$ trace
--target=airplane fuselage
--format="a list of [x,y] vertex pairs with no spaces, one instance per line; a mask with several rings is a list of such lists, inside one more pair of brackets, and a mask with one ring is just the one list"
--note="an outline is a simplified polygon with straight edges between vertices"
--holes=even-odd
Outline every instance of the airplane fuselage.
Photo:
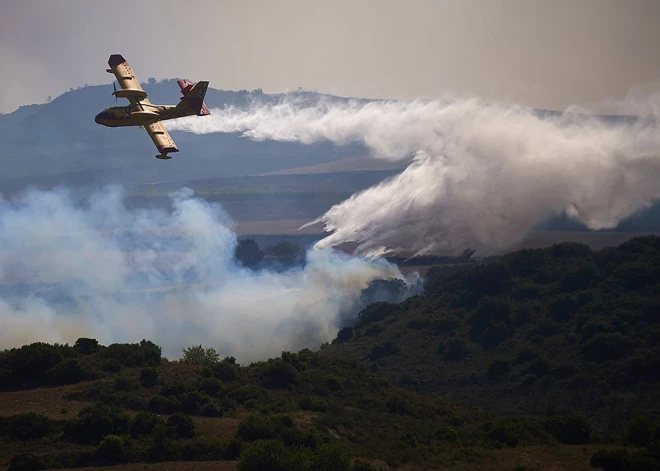
[[170,110],[174,110],[177,105],[155,105],[148,102],[148,100],[144,100],[125,106],[117,106],[107,108],[95,116],[95,123],[110,127],[139,126],[147,125],[159,121],[170,119],[178,116],[170,116]]

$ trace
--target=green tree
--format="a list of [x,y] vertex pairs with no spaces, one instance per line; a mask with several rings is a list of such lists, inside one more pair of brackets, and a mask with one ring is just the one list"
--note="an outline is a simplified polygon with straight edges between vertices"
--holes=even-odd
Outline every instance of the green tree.
[[626,425],[624,436],[627,442],[636,445],[645,446],[652,442],[656,436],[657,426],[655,421],[651,417],[643,415],[639,415],[632,418]]
[[305,250],[301,245],[290,241],[282,241],[266,248],[266,254],[270,255],[289,265],[303,264],[305,258]]
[[141,411],[136,415],[131,424],[130,429],[131,436],[134,438],[141,436],[150,435],[153,430],[162,420],[154,413],[147,411]]
[[78,419],[70,423],[65,428],[65,435],[77,443],[88,444],[97,444],[106,436],[110,434],[121,435],[125,433],[129,430],[130,418],[118,408],[102,404],[96,404],[82,410],[78,415]]
[[553,437],[560,442],[571,445],[577,445],[589,443],[592,429],[589,423],[583,418],[576,416],[561,416],[548,419],[546,423],[546,427]]
[[219,361],[219,355],[216,350],[210,347],[204,348],[201,344],[199,345],[183,349],[183,356],[181,360],[183,362],[203,366],[211,365]]
[[235,250],[235,259],[246,267],[253,267],[259,264],[263,260],[264,254],[255,239],[243,239],[239,241]]
[[89,376],[78,360],[73,358],[69,358],[56,365],[47,372],[47,381],[51,384],[57,385],[72,384],[84,381]]
[[119,463],[123,459],[125,446],[124,442],[121,436],[115,435],[107,435],[99,444],[96,450],[96,454],[103,462],[110,463]]
[[150,388],[156,386],[159,376],[158,371],[154,368],[142,368],[140,375],[140,385],[143,387]]
[[177,412],[169,417],[167,421],[167,427],[173,438],[193,438],[195,435],[195,427],[194,423],[190,417],[182,413]]
[[48,418],[40,414],[29,412],[30,413],[19,414],[8,419],[6,427],[7,433],[12,440],[19,441],[32,440],[40,438],[48,434],[52,429],[51,424]]
[[241,453],[237,471],[311,471],[313,464],[313,455],[312,450],[302,447],[286,447],[280,440],[258,440],[250,445]]
[[97,352],[100,348],[98,340],[90,338],[80,338],[75,342],[74,347],[82,354],[89,354]]

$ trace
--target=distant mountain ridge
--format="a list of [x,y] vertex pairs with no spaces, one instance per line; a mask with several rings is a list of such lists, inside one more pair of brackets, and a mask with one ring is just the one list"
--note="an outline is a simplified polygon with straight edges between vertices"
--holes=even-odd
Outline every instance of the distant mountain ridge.
[[[60,186],[92,189],[109,184],[137,185],[164,182],[178,182],[182,185],[190,185],[193,181],[213,179],[218,185],[232,185],[247,176],[267,176],[272,183],[290,180],[286,174],[329,174],[346,175],[350,172],[364,183],[354,183],[362,189],[377,177],[386,178],[382,171],[397,172],[404,167],[403,162],[384,166],[362,157],[370,153],[363,144],[336,145],[326,141],[308,145],[293,142],[255,141],[242,137],[240,133],[219,133],[200,135],[179,131],[170,131],[181,151],[171,160],[163,162],[155,159],[156,150],[145,131],[138,128],[107,128],[94,123],[94,116],[101,110],[116,103],[111,94],[112,85],[83,86],[62,94],[48,103],[21,106],[12,113],[0,114],[0,164],[0,194],[7,195],[28,187],[50,188]],[[246,107],[255,102],[276,103],[288,94],[267,94],[259,90],[228,91],[209,88],[205,100],[209,108]],[[660,226],[660,205],[653,206],[623,221],[615,230],[632,232],[657,230]],[[181,94],[174,78],[159,82],[142,84],[152,102],[162,104],[177,103]],[[366,102],[381,101],[361,98],[348,98],[308,91],[291,92],[298,101],[309,101],[310,105],[323,99],[339,103],[355,100]],[[584,226],[564,215],[559,215],[540,225],[537,229],[552,230],[586,230]],[[598,118],[611,122],[636,120],[634,116],[603,115]],[[272,203],[272,196],[263,194],[263,203],[255,200],[253,209]],[[338,201],[334,195],[318,208],[323,212]],[[560,111],[534,110],[540,117],[554,117]],[[279,216],[284,219],[295,219],[304,216],[286,213]],[[301,194],[297,205],[304,206],[308,197]]]
[[[343,159],[367,155],[367,148],[358,143],[339,146],[326,141],[308,145],[292,142],[252,141],[243,137],[238,133],[198,135],[177,131],[170,132],[181,150],[170,162],[159,162],[152,158],[156,151],[144,130],[137,128],[112,129],[97,125],[93,117],[101,110],[116,103],[111,94],[113,88],[109,85],[83,86],[69,91],[47,103],[22,106],[12,113],[0,115],[0,160],[3,170],[0,176],[0,191],[12,191],[28,184],[43,186],[63,185],[76,186],[99,185],[110,183],[147,183],[157,181],[180,181],[211,177],[218,178],[282,172],[289,169],[327,164]],[[210,109],[230,106],[245,107],[254,102],[273,103],[283,98],[286,94],[265,94],[260,89],[232,91],[209,88],[205,100]],[[152,102],[164,104],[177,103],[180,97],[176,79],[167,79],[160,82],[142,84]],[[321,99],[345,103],[349,98],[307,91],[292,92],[296,97],[314,103]],[[536,110],[540,116],[551,116],[560,112],[549,110]],[[606,116],[607,120],[630,119],[630,117]],[[359,98],[349,100],[378,101]]]
[[[181,151],[172,161],[160,162],[153,158],[156,152],[146,132],[138,128],[110,129],[94,123],[94,115],[106,107],[114,105],[110,85],[84,87],[64,93],[48,103],[22,106],[14,112],[0,115],[0,137],[3,143],[0,154],[3,171],[0,177],[0,191],[16,189],[31,183],[48,186],[61,184],[75,186],[111,183],[141,183],[166,180],[189,180],[198,178],[239,176],[319,164],[367,153],[363,146],[356,144],[340,146],[325,142],[308,145],[286,142],[255,142],[241,137],[239,133],[198,135],[175,131],[171,132]],[[283,96],[265,94],[258,90],[225,91],[209,88],[205,100],[210,108],[233,106],[243,107],[254,101],[274,102]],[[180,94],[175,78],[152,84],[142,84],[154,103],[177,104]],[[340,101],[344,98],[310,92],[300,92],[313,101],[322,98]]]

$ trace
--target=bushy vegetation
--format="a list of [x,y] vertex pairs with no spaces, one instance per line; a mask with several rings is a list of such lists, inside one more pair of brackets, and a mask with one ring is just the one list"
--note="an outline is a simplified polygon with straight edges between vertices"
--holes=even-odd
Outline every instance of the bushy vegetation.
[[464,462],[488,468],[493,452],[532,445],[556,455],[557,446],[577,449],[582,457],[574,469],[590,465],[605,470],[660,469],[659,393],[660,287],[660,239],[648,236],[597,253],[579,244],[561,244],[542,250],[528,250],[431,274],[424,293],[396,302],[405,288],[399,280],[376,280],[363,293],[364,309],[339,332],[335,341],[316,352],[307,349],[247,365],[238,364],[234,357],[221,358],[215,349],[198,345],[184,349],[181,361],[163,359],[159,347],[146,339],[136,344],[100,345],[95,339],[81,338],[73,346],[36,343],[0,353],[1,388],[14,390],[58,385],[67,399],[88,403],[76,416],[51,411],[45,415],[32,412],[0,418],[0,452],[11,471],[83,467],[137,462],[237,460],[238,470],[306,470],[391,469],[404,465],[410,469],[446,469]]
[[161,362],[161,349],[151,341],[143,340],[137,344],[112,344],[106,347],[100,346],[95,339],[80,338],[73,346],[56,344],[52,345],[39,342],[0,352],[0,390],[5,389],[28,388],[46,385],[66,385],[100,377],[107,373],[120,372],[123,367],[156,366]]
[[660,237],[647,236],[633,239],[619,246],[596,251],[578,243],[562,243],[543,249],[530,249],[511,253],[496,259],[430,270],[424,293],[399,303],[375,302],[360,312],[357,323],[341,330],[334,342],[323,350],[325,354],[345,358],[357,358],[368,363],[372,371],[395,383],[423,393],[433,393],[479,405],[498,413],[549,417],[570,415],[573,419],[549,420],[556,440],[566,443],[586,443],[589,433],[621,436],[631,415],[644,415],[656,421],[660,414],[660,316]]

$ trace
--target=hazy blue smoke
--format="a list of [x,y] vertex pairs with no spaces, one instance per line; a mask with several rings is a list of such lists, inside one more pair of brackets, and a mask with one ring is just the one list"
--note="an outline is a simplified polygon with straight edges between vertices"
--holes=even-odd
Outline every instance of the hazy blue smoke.
[[369,261],[342,256],[331,251],[311,251],[306,266],[279,273],[250,271],[235,264],[233,258],[236,239],[230,218],[219,205],[208,203],[185,190],[172,194],[174,211],[148,210],[129,210],[123,205],[121,187],[109,187],[80,202],[67,190],[29,191],[16,200],[0,200],[0,348],[16,347],[34,341],[71,343],[80,337],[93,337],[105,344],[113,342],[134,342],[146,337],[162,346],[167,357],[178,358],[183,347],[201,343],[215,348],[223,355],[233,355],[241,361],[264,359],[288,350],[317,347],[320,343],[332,340],[338,329],[337,318],[357,306],[362,289],[374,278],[401,277],[397,268],[384,261]]

